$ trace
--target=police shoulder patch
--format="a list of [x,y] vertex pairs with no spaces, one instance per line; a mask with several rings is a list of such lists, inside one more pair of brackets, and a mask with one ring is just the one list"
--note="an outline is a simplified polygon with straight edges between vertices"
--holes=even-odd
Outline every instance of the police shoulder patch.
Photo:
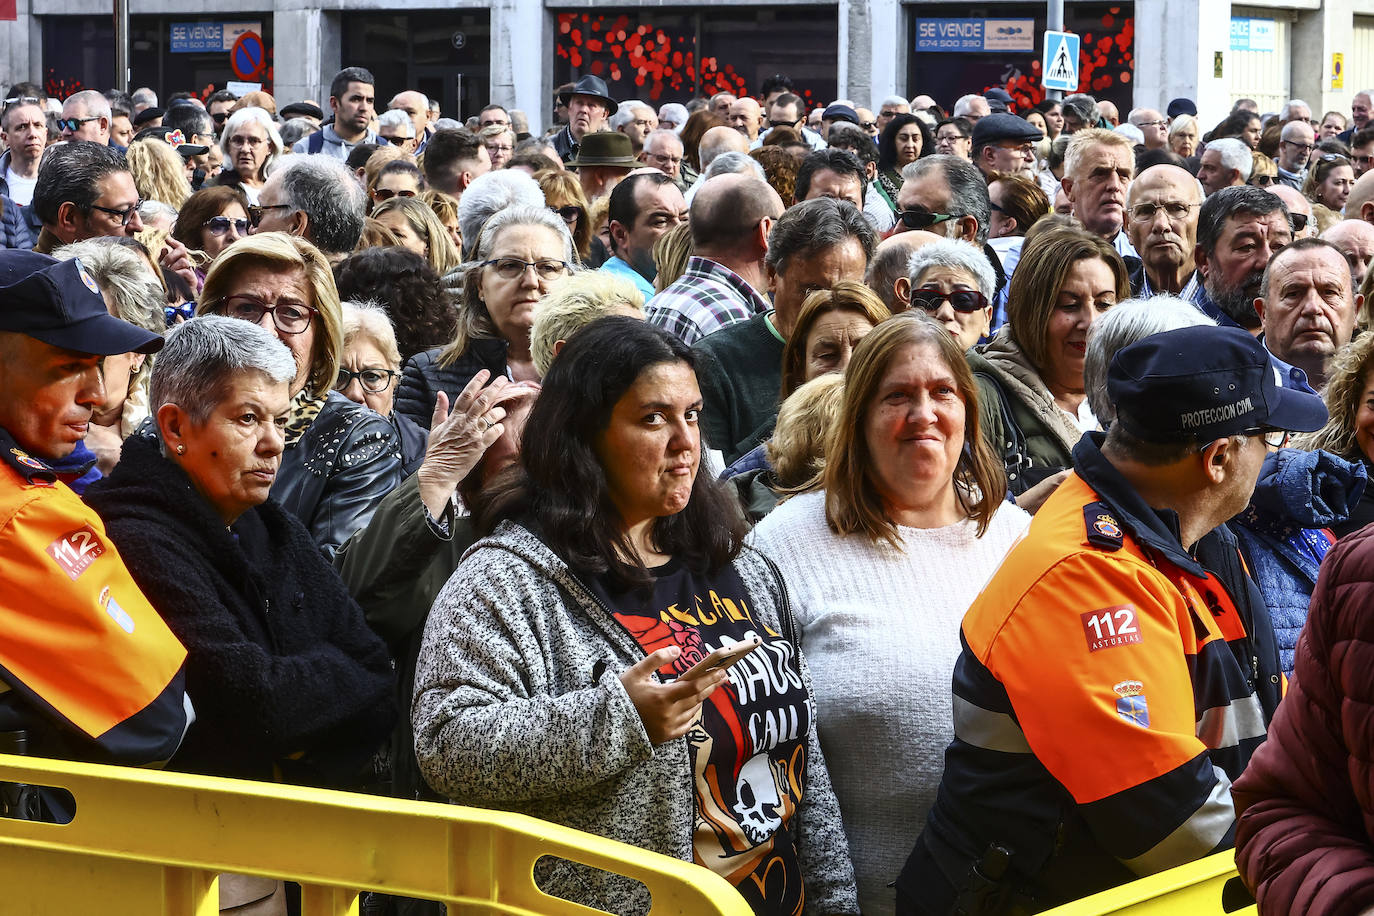
[[1093,502],[1084,507],[1085,532],[1088,542],[1100,548],[1114,551],[1122,548],[1124,540],[1124,532],[1115,516],[1106,505],[1100,502]]

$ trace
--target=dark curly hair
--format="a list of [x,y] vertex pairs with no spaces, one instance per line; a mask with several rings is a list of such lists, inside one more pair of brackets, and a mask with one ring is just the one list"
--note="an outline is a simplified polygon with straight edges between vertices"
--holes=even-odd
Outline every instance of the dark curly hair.
[[[642,373],[655,365],[680,363],[694,368],[695,353],[676,337],[635,317],[611,316],[595,320],[577,332],[553,362],[525,426],[519,464],[505,471],[474,503],[473,510],[479,533],[490,533],[500,521],[513,518],[532,528],[550,549],[578,573],[608,577],[618,590],[649,584],[647,568],[635,557],[597,452],[597,442],[608,427],[613,409]],[[738,556],[747,528],[735,500],[703,466],[698,469],[687,506],[678,513],[658,518],[652,526],[653,546],[702,574],[718,570]]]
[[375,299],[386,307],[395,324],[398,347],[403,361],[415,353],[446,344],[455,333],[456,307],[451,297],[445,290],[438,275],[425,258],[407,249],[396,247],[377,247],[361,250],[351,255],[336,268],[336,281],[341,300]]

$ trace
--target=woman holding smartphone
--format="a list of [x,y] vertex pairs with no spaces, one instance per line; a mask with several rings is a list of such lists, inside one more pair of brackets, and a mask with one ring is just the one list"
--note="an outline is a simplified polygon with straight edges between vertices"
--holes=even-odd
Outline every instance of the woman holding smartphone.
[[[418,663],[412,715],[420,767],[433,789],[461,803],[519,811],[707,866],[730,881],[759,913],[859,913],[848,852],[812,716],[814,702],[782,582],[771,564],[743,544],[744,522],[727,493],[700,469],[699,393],[689,347],[638,319],[610,316],[580,330],[553,361],[526,427],[519,464],[472,508],[483,539],[467,554],[431,610]],[[547,860],[535,872],[545,891],[617,913],[644,913],[649,902],[643,886],[562,860]],[[761,644],[728,666],[696,664],[716,650],[757,638]]]

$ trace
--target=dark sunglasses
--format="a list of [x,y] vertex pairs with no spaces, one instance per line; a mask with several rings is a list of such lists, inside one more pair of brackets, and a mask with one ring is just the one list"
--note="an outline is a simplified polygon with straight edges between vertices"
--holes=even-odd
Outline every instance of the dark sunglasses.
[[212,118],[215,124],[222,126],[228,118],[228,113],[224,112],[219,112],[211,115]]
[[557,214],[566,221],[570,221],[576,218],[580,219],[583,214],[583,209],[577,205],[565,205],[558,207],[549,207],[549,209]]
[[932,312],[938,310],[941,303],[948,301],[957,312],[971,313],[984,309],[988,306],[988,300],[981,292],[974,290],[962,290],[946,293],[937,289],[922,288],[911,291],[911,305]]
[[1305,231],[1308,222],[1308,218],[1307,214],[1290,212],[1290,220],[1294,232],[1300,232]]
[[1266,187],[1270,186],[1276,182],[1276,176],[1267,174],[1254,176],[1252,180],[1252,185],[1259,187]]
[[859,126],[866,131],[872,131],[877,128],[877,124],[873,120],[868,122],[860,122]]
[[84,118],[59,118],[56,122],[59,130],[74,132],[79,129],[82,124],[92,121],[99,120],[99,116]]
[[409,189],[395,190],[383,188],[378,188],[373,191],[374,196],[377,200],[382,201],[388,200],[394,197],[412,198],[416,196],[416,191]]
[[413,139],[412,137],[398,136],[381,136],[381,139],[389,142],[394,145],[403,145],[408,141]]
[[914,210],[904,210],[898,212],[897,216],[908,229],[924,229],[942,222],[955,218],[953,215]]
[[217,216],[205,221],[202,226],[209,229],[213,235],[219,236],[224,234],[232,228],[241,236],[246,235],[249,227],[249,219],[234,219],[224,216]]
[[769,126],[774,128],[781,127],[794,127],[796,123],[795,121],[769,119]]
[[279,204],[275,205],[252,205],[247,208],[248,221],[250,226],[254,228],[258,228],[266,210],[277,209],[291,209],[290,205],[284,204]]

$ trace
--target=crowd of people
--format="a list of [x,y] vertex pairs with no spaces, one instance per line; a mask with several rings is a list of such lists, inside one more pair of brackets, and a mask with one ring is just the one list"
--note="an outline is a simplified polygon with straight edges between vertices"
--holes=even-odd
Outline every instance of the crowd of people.
[[[515,810],[693,862],[722,875],[759,914],[1013,914],[1039,911],[1230,847],[1263,912],[1360,912],[1373,905],[1366,713],[1374,682],[1362,661],[1374,634],[1359,613],[1372,576],[1374,345],[1366,303],[1374,286],[1374,132],[1369,91],[1319,120],[1304,102],[1201,113],[1188,98],[1127,112],[1081,93],[1020,111],[1000,87],[941,104],[927,95],[808,107],[785,75],[766,80],[757,98],[721,93],[684,104],[615,100],[596,75],[560,87],[547,131],[498,103],[459,123],[418,93],[351,66],[332,79],[327,106],[249,95],[82,91],[60,100],[25,82],[4,97],[0,186],[0,729],[31,753]],[[643,884],[547,857],[535,875],[546,892],[618,914],[648,911]],[[295,911],[286,883],[225,875],[221,907]],[[63,820],[70,802],[51,788],[13,787],[0,797],[10,816]],[[368,912],[429,912],[426,902],[374,896]]]

